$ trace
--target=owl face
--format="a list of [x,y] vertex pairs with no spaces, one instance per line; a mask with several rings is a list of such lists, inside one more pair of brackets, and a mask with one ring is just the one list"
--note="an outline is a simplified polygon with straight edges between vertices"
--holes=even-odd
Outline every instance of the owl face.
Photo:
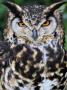
[[22,20],[23,20],[22,22],[19,18],[15,18],[12,20],[11,27],[13,31],[17,36],[18,37],[26,38],[28,40],[35,42],[40,41],[40,39],[41,39],[47,35],[50,35],[55,32],[57,25],[56,18],[54,16],[50,16],[47,20],[46,17],[41,17],[41,20],[37,22],[36,17],[33,21],[32,16],[31,18],[26,16],[24,17],[23,15]]
[[[59,37],[61,36],[57,34],[59,33],[57,31],[58,23],[58,19],[55,15],[54,13],[57,8],[63,4],[62,2],[57,3],[52,5],[48,7],[46,7],[43,5],[27,5],[22,7],[22,8],[19,6],[15,4],[10,2],[6,2],[5,5],[11,10],[11,14],[13,14],[10,16],[14,16],[12,18],[10,17],[11,18],[10,21],[7,21],[11,24],[9,26],[11,30],[16,36],[18,41],[24,43],[34,43],[32,44],[37,43],[35,44],[39,43],[43,43],[48,42],[53,39],[57,39],[55,38],[59,36]],[[53,36],[56,34],[56,37]]]

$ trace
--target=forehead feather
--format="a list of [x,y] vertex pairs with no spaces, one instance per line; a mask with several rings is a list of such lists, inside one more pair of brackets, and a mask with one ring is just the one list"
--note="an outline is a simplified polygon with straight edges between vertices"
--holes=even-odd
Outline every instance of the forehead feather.
[[27,5],[22,7],[25,12],[27,15],[28,16],[30,16],[32,18],[37,18],[41,17],[42,14],[44,9],[45,9],[45,5]]

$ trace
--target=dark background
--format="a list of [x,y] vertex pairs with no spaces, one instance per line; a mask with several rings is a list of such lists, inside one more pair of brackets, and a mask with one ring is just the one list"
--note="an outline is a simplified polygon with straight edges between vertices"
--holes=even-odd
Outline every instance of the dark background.
[[[3,39],[3,30],[6,25],[6,19],[7,21],[6,15],[7,17],[6,13],[7,15],[7,9],[3,4],[2,6],[2,2],[8,1],[6,0],[0,0],[0,40]],[[55,2],[61,1],[63,0],[7,0],[13,2],[17,4],[22,5],[28,3],[33,3],[44,4],[49,5]],[[66,4],[60,7],[61,12],[62,10],[63,16],[63,23],[65,34],[65,40],[64,47],[67,51],[67,4]],[[67,1],[67,0],[64,0],[66,1]]]

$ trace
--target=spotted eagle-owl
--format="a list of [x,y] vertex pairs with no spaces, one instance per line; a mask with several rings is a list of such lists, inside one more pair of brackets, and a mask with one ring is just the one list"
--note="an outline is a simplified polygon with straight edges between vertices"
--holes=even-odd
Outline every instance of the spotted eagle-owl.
[[2,90],[41,90],[64,90],[66,84],[67,72],[67,60],[65,57],[65,52],[63,46],[63,40],[64,32],[61,23],[61,18],[60,14],[57,9],[66,2],[61,2],[55,3],[47,7],[48,6],[42,5],[26,5],[21,7],[18,5],[10,2],[6,2],[3,4],[9,8],[9,13],[8,22],[7,26],[4,31],[4,37],[5,41],[10,42],[10,46],[9,49],[7,45],[6,45],[8,49],[6,55],[5,54],[5,49],[3,50],[1,46],[1,50],[2,52],[0,54],[4,57],[1,57],[1,65],[2,71],[1,78],[1,82]]

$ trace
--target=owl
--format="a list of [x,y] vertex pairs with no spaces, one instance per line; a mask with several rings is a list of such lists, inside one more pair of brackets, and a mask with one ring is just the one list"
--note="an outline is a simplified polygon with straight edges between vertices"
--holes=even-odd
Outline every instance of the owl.
[[[61,22],[62,22],[60,12],[59,14],[58,8],[66,2],[58,2],[51,5],[50,6],[40,5],[34,4],[36,5],[25,5],[21,7],[18,5],[14,3],[10,2],[6,1],[8,2],[4,2],[3,4],[8,7],[9,11],[8,12],[8,16],[7,25],[5,29],[4,30],[4,41],[8,43],[8,45],[5,42],[4,44],[8,47],[3,48],[2,45],[3,43],[1,44],[0,49],[1,49],[0,56],[1,57],[0,64],[0,73],[1,71],[0,78],[1,83],[0,85],[2,89],[3,90],[64,90],[65,86],[66,88],[67,78],[67,55],[63,47],[64,31]],[[5,48],[7,48],[7,52],[6,49]],[[5,54],[6,51],[7,53]],[[9,47],[7,46],[9,45]]]

